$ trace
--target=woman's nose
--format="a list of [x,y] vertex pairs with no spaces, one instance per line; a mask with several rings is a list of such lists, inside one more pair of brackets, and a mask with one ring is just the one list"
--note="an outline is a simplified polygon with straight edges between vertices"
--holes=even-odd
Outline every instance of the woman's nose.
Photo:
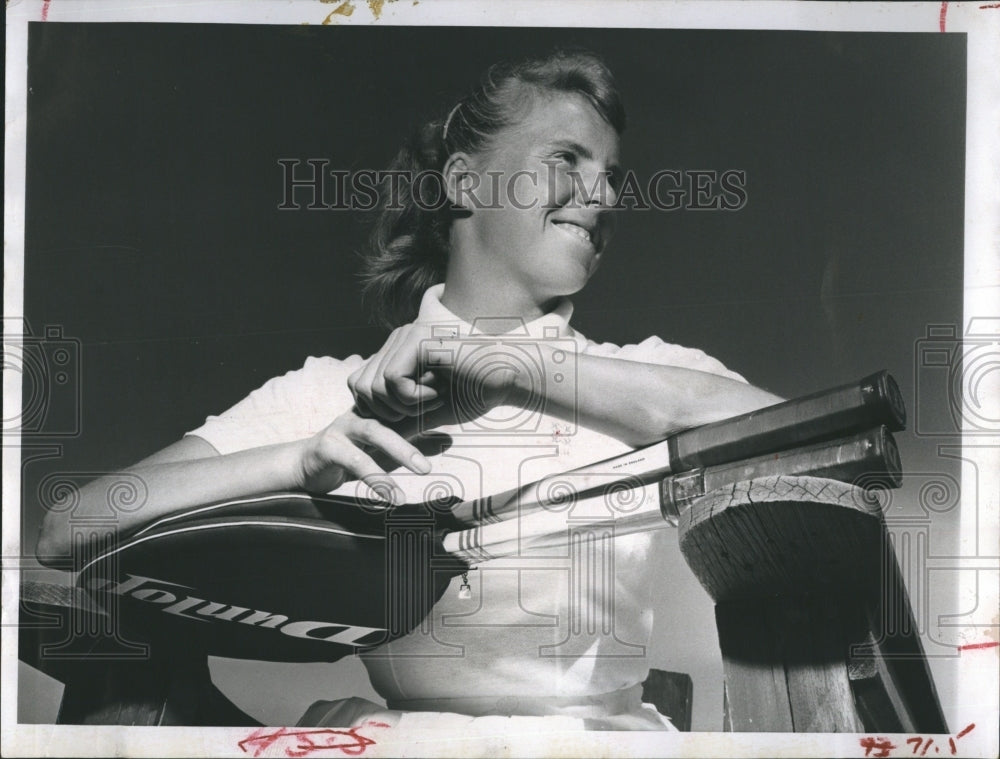
[[602,209],[610,209],[615,205],[618,195],[613,183],[610,171],[597,169],[580,171],[573,183],[574,203],[582,207],[592,207]]

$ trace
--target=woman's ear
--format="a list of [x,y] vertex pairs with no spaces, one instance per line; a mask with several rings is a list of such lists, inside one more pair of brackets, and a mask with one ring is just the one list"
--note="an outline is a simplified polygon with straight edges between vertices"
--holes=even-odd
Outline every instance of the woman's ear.
[[451,155],[446,162],[443,169],[443,178],[445,191],[452,208],[470,209],[475,201],[474,193],[479,184],[479,175],[472,169],[472,161],[466,153],[459,152]]

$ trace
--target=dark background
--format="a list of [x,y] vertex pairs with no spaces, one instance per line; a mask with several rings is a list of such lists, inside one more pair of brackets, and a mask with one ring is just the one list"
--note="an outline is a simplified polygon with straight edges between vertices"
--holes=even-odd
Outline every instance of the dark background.
[[[784,396],[800,395],[886,368],[899,380],[912,412],[946,421],[945,397],[916,396],[916,345],[930,324],[961,324],[965,105],[965,37],[960,35],[657,30],[343,27],[52,23],[30,25],[24,311],[35,335],[55,324],[79,344],[79,435],[58,439],[62,455],[24,465],[24,535],[29,554],[42,513],[33,496],[46,473],[110,471],[158,450],[277,374],[299,367],[307,355],[369,354],[385,339],[361,308],[355,271],[372,218],[342,211],[280,211],[284,178],[278,159],[324,158],[337,169],[383,169],[414,124],[445,114],[488,65],[499,59],[576,43],[603,54],[619,80],[630,122],[623,143],[625,163],[644,178],[661,168],[746,171],[748,205],[738,212],[625,212],[602,269],[576,302],[575,327],[594,340],[628,344],[652,335],[705,350],[755,383]],[[897,435],[907,470],[957,472],[957,463],[938,458],[935,439]],[[716,729],[722,714],[718,683],[696,681],[695,729]],[[936,540],[944,550],[953,543],[957,514],[936,515]],[[685,661],[671,661],[663,644],[664,668],[685,670]],[[53,409],[77,403],[66,393],[51,400]],[[938,685],[947,693],[951,675],[942,669]],[[712,638],[715,630],[698,630],[690,638]]]

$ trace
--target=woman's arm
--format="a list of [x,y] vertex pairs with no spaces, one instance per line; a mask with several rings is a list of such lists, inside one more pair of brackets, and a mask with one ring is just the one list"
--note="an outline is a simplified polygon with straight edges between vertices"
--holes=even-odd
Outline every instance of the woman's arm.
[[[428,473],[431,464],[415,448],[398,434],[373,419],[363,419],[350,410],[311,438],[221,455],[207,442],[195,436],[188,436],[121,472],[143,481],[145,501],[136,511],[120,513],[116,528],[117,534],[125,534],[166,515],[211,502],[274,491],[300,489],[318,493],[331,491],[348,479],[363,479],[381,498],[397,501],[401,496],[382,468],[376,464],[367,451],[385,455],[388,459],[417,473]],[[40,563],[56,565],[63,563],[72,550],[69,520],[107,515],[110,491],[122,477],[110,474],[81,487],[77,504],[72,510],[48,511],[45,515],[36,549]]]
[[[705,424],[781,402],[782,398],[743,382],[694,369],[579,353],[567,361],[564,343],[531,342],[540,349],[540,369],[546,380],[534,372],[503,369],[519,364],[504,357],[503,339],[497,338],[496,361],[487,361],[478,353],[468,352],[475,360],[463,361],[459,338],[438,340],[426,325],[408,325],[395,330],[381,350],[347,380],[359,409],[390,422],[406,436],[419,426],[405,420],[425,413],[423,428],[455,422],[460,411],[450,398],[459,392],[467,402],[482,402],[481,413],[500,403],[540,409],[556,417],[573,420],[637,447],[661,440],[675,430]],[[575,381],[555,381],[557,375],[575,371]]]
[[781,402],[782,398],[757,387],[719,375],[687,368],[582,354],[576,356],[576,383],[552,381],[552,375],[562,366],[553,359],[559,348],[540,342],[543,366],[548,376],[544,382],[545,398],[532,399],[531,379],[524,374],[508,376],[510,397],[520,406],[541,400],[544,412],[563,419],[578,419],[587,426],[635,446],[647,445],[662,439],[673,431],[717,421]]

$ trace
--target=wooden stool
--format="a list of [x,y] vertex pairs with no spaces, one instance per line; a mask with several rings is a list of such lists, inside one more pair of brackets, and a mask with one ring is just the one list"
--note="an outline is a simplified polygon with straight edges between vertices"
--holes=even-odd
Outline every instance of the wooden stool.
[[679,535],[681,551],[695,575],[716,602],[716,616],[725,674],[725,727],[726,731],[825,732],[948,732],[878,503],[865,491],[837,481],[812,477],[774,477],[740,483],[699,498],[680,516]]

